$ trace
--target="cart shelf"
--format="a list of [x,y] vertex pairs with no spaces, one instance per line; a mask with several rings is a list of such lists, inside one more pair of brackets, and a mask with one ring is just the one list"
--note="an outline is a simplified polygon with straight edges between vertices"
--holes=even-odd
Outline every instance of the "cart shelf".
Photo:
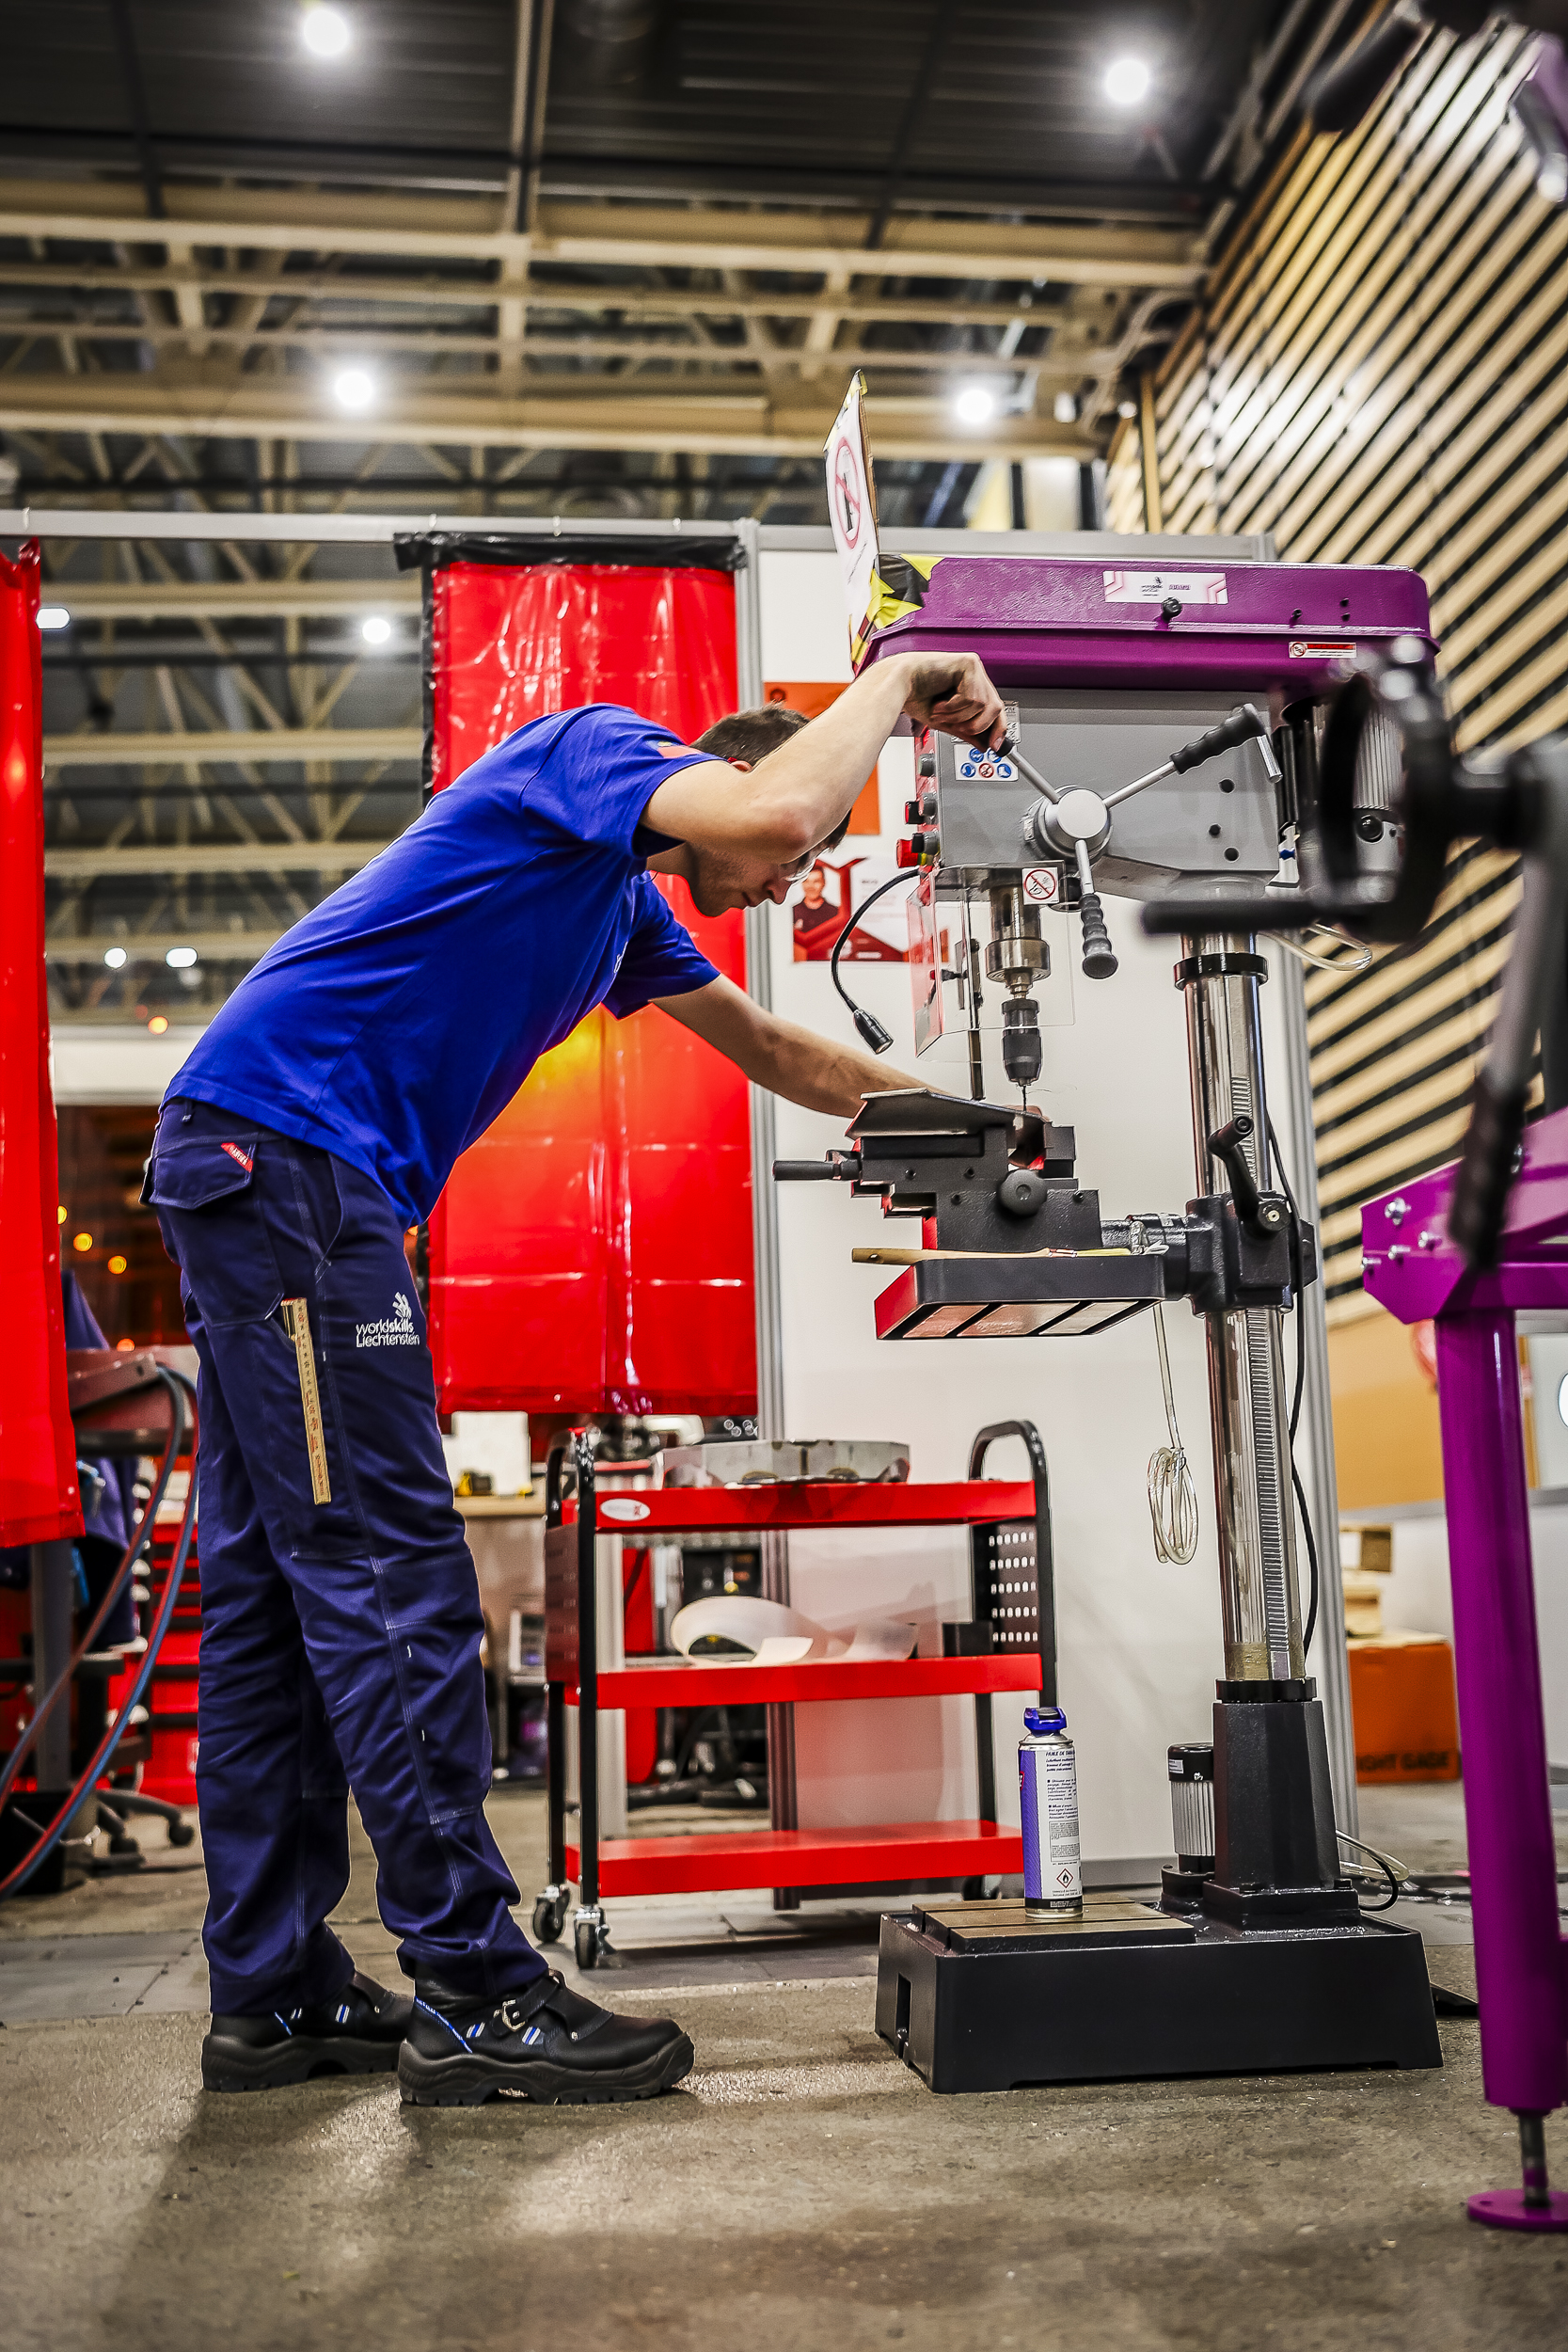
[[[1048,1473],[1043,1446],[1033,1423],[1010,1421],[981,1429],[973,1444],[967,1479],[930,1484],[808,1481],[730,1487],[596,1488],[593,1450],[582,1429],[561,1435],[550,1447],[546,1484],[546,1660],[550,1878],[533,1906],[534,1935],[547,1943],[563,1933],[572,1883],[581,1889],[572,1931],[579,1967],[593,1967],[608,1946],[601,1897],[709,1890],[979,1882],[1022,1869],[1022,1835],[997,1822],[991,1708],[995,1692],[1040,1693],[1043,1705],[1055,1703],[1055,1648]],[[596,1543],[601,1535],[635,1549],[683,1534],[860,1529],[887,1531],[944,1525],[968,1531],[973,1618],[991,1625],[997,1648],[979,1656],[892,1660],[828,1660],[766,1667],[724,1658],[692,1661],[655,1658],[597,1672]],[[785,1826],[603,1840],[598,1832],[598,1711],[921,1698],[967,1694],[974,1703],[978,1819],[812,1830]],[[989,1445],[1006,1437],[1023,1440],[1034,1475],[1017,1483],[981,1476]],[[565,1816],[568,1708],[575,1708],[580,1809],[572,1843]],[[569,1455],[576,1495],[562,1492]]]
[[[1042,1685],[1039,1655],[1021,1652],[954,1658],[916,1658],[900,1661],[819,1661],[764,1667],[732,1661],[676,1662],[662,1658],[615,1670],[601,1670],[597,1677],[597,1706],[602,1709],[851,1700],[1038,1691]],[[578,1688],[566,1686],[566,1705],[579,1704]]]
[[[633,1544],[640,1536],[739,1529],[757,1532],[863,1527],[892,1528],[946,1524],[972,1525],[1033,1520],[1037,1507],[1033,1483],[976,1479],[928,1484],[820,1481],[736,1487],[670,1487],[598,1495],[595,1524],[601,1534],[618,1534]],[[575,1503],[565,1503],[562,1520],[575,1520]]]
[[[733,1888],[829,1886],[938,1881],[1019,1874],[1023,1867],[1022,1833],[984,1820],[970,1820],[884,1824],[861,1828],[701,1833],[599,1840],[599,1886],[605,1896],[686,1893]],[[579,1848],[566,1844],[566,1877],[579,1881]]]

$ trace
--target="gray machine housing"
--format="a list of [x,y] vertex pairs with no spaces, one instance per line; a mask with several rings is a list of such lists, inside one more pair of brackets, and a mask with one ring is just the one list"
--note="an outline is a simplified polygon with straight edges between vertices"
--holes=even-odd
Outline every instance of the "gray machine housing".
[[[1114,810],[1111,846],[1094,861],[1097,882],[1107,893],[1138,899],[1156,898],[1176,887],[1234,887],[1240,879],[1270,881],[1277,874],[1279,824],[1275,788],[1254,739],[1184,774],[1170,777]],[[1021,694],[1007,708],[1022,755],[1055,787],[1111,793],[1162,765],[1175,749],[1222,722],[1235,706],[1234,694],[1119,689],[1113,707],[1091,691],[1051,690]],[[1038,796],[1010,763],[978,759],[949,736],[935,739],[934,812],[941,850],[935,887],[942,898],[1016,879],[1019,869],[1043,862],[1024,838],[1024,817]],[[1078,883],[1069,862],[1063,867],[1066,904],[1076,902]],[[990,781],[974,771],[989,766],[1008,771]]]

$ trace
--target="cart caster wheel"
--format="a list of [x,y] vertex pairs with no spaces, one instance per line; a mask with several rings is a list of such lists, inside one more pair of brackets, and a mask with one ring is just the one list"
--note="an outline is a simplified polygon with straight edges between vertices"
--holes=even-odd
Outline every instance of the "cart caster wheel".
[[586,1971],[593,1969],[598,1964],[602,1945],[602,1931],[597,1922],[591,1919],[578,1919],[575,1924],[574,1938],[576,1962],[579,1970]]
[[532,1914],[532,1933],[537,1944],[558,1943],[563,1931],[568,1900],[567,1892],[547,1889],[537,1898]]
[[182,1819],[169,1823],[167,1833],[170,1847],[184,1848],[194,1845],[196,1835],[195,1826]]

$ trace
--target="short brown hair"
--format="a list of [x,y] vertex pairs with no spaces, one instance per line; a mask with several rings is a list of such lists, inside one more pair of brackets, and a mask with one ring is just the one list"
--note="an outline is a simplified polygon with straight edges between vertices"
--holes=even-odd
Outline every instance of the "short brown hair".
[[[770,703],[762,707],[727,715],[696,739],[694,747],[725,760],[743,759],[754,766],[808,724],[807,715],[784,705]],[[835,847],[847,830],[848,811],[843,819],[817,847],[829,849]]]
[[760,707],[736,712],[721,719],[696,739],[694,748],[711,753],[721,759],[745,759],[754,765],[809,723],[805,715],[786,706],[770,703]]

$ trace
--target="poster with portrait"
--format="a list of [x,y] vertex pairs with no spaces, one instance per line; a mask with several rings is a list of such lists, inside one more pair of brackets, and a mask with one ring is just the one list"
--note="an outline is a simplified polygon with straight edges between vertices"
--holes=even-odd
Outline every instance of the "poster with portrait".
[[790,896],[795,962],[828,962],[841,933],[845,940],[840,961],[907,962],[909,956],[909,922],[907,901],[916,877],[911,872],[905,889],[890,889],[861,920],[859,910],[880,886],[905,872],[886,851],[861,852],[852,848],[852,836],[847,836],[834,850],[824,851],[805,871]]

